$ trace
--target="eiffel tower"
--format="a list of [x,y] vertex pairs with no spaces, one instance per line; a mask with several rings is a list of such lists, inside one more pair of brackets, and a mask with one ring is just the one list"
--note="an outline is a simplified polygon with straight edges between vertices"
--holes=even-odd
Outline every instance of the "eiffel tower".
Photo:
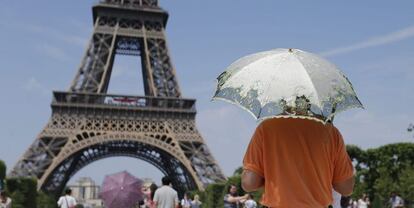
[[[167,47],[165,29],[169,13],[158,6],[158,0],[102,0],[93,7],[94,30],[87,49],[76,75],[68,91],[53,91],[52,114],[47,124],[11,171],[10,176],[30,176],[38,179],[38,188],[44,191],[57,194],[61,193],[69,179],[78,171],[94,161],[115,156],[127,156],[143,160],[155,166],[164,174],[173,178],[173,186],[181,193],[187,190],[202,189],[206,184],[225,180],[225,177],[196,128],[195,121],[196,112],[194,99],[183,99],[181,93]],[[108,87],[114,62],[115,55],[128,55],[141,57],[142,71],[145,96],[136,96],[107,94]]]

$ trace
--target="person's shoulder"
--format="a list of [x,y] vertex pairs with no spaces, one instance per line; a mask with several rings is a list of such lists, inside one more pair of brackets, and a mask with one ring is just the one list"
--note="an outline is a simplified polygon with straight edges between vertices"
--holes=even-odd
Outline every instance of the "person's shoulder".
[[162,187],[158,188],[157,188],[154,193],[155,194],[160,193],[158,192],[162,191]]
[[169,186],[164,186],[164,189],[167,190],[172,193],[177,193],[177,191],[173,188]]
[[262,121],[258,124],[257,128],[265,128],[271,126],[273,128],[285,123],[288,120],[284,118],[268,118],[270,119],[266,119]]

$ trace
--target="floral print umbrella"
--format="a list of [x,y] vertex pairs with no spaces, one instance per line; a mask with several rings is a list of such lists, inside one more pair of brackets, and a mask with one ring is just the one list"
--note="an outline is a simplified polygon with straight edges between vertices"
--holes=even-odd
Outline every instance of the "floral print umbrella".
[[362,104],[359,100],[349,80],[335,65],[320,57],[314,54],[297,49],[276,49],[268,51],[261,52],[243,57],[233,63],[217,78],[218,82],[213,99],[222,100],[238,105],[252,114],[255,118],[260,120],[273,117],[295,117],[312,119],[324,122],[325,123],[333,119],[334,115],[350,108],[363,108]]

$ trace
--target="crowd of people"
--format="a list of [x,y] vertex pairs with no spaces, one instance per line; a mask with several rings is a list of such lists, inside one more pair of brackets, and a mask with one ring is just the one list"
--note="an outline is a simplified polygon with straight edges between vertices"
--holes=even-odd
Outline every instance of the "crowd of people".
[[180,202],[179,200],[177,191],[173,189],[172,184],[170,177],[166,176],[162,178],[162,186],[157,188],[157,185],[153,183],[148,187],[143,187],[144,199],[140,203],[139,208],[162,208],[167,207],[176,208],[180,207],[181,208],[200,208],[202,203],[200,200],[198,195],[194,195],[192,200],[186,192]]
[[[362,194],[362,196],[358,199],[353,199],[349,197],[343,197],[341,200],[341,206],[337,208],[367,208],[372,207],[372,203],[369,198],[367,194]],[[389,200],[388,201],[388,206],[386,207],[395,208],[404,208],[405,206],[404,200],[395,192],[392,192]]]
[[[184,193],[183,199],[179,200],[177,192],[173,188],[171,183],[171,179],[167,176],[162,178],[162,186],[158,188],[153,182],[149,187],[143,187],[144,199],[140,204],[138,208],[164,208],[168,207],[179,208],[200,208],[202,204],[199,198],[199,195],[194,195],[193,199],[190,198],[188,193]],[[224,197],[224,208],[257,208],[257,204],[252,195],[250,194],[246,194],[242,196],[238,196],[238,190],[236,185],[232,184],[229,187],[227,192]]]
[[[142,208],[164,208],[168,207],[175,208],[200,208],[202,204],[198,195],[196,195],[191,199],[188,193],[184,193],[183,199],[179,200],[177,191],[174,190],[172,186],[171,180],[168,176],[162,177],[162,186],[160,187],[153,183],[149,186],[143,188],[144,198],[137,207]],[[240,196],[238,194],[238,187],[232,183],[228,188],[227,192],[224,197],[224,208],[256,208],[258,207],[256,202],[251,194],[247,194]],[[340,202],[331,206],[334,208],[367,208],[372,207],[371,201],[367,194],[362,194],[361,198],[355,199],[348,197],[339,198]],[[60,197],[57,203],[60,208],[70,208],[75,206],[76,202],[75,198],[71,196],[72,192],[70,188],[65,190],[65,195]],[[404,201],[396,192],[392,192],[389,200],[388,201],[388,207],[395,208],[404,208]],[[0,193],[0,208],[11,208],[12,201],[3,190]]]

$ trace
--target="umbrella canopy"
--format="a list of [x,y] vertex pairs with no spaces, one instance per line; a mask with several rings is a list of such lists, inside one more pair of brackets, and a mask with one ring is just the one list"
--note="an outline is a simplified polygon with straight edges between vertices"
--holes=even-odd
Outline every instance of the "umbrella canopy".
[[105,176],[102,187],[101,191],[99,194],[102,199],[106,208],[130,208],[132,207],[143,198],[143,194],[141,191],[142,181],[125,171],[114,174]]
[[276,49],[246,56],[234,62],[217,78],[218,82],[215,94],[212,99],[218,99],[237,104],[249,112],[257,119],[263,119],[271,117],[301,117],[314,119],[325,122],[329,121],[336,113],[355,107],[364,108],[357,97],[352,85],[347,78],[335,65],[320,57],[311,53],[296,49]]

